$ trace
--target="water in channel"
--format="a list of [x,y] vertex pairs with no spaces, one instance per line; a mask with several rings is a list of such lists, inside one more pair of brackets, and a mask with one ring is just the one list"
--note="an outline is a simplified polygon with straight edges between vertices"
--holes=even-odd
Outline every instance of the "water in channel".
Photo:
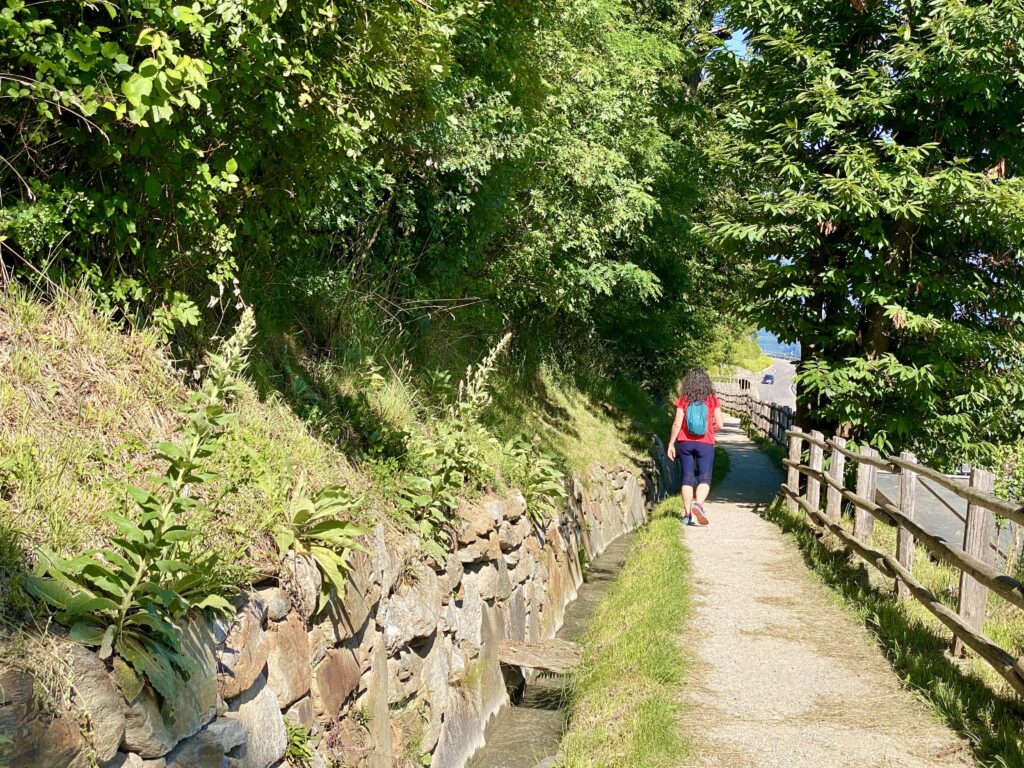
[[[485,733],[485,746],[476,751],[467,768],[533,768],[546,758],[556,755],[566,724],[565,702],[563,698],[564,679],[560,676],[540,675],[527,685],[520,698],[502,708],[488,723]],[[589,626],[599,600],[623,566],[632,534],[625,534],[608,546],[602,554],[594,560],[576,599],[566,607],[564,623],[555,637],[578,642]]]

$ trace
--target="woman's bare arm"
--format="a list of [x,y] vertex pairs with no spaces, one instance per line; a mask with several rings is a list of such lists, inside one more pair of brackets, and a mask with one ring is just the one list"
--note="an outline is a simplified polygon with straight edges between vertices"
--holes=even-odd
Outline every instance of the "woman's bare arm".
[[667,452],[670,459],[675,459],[675,447],[676,439],[682,427],[684,412],[682,408],[676,407],[675,416],[667,448]]

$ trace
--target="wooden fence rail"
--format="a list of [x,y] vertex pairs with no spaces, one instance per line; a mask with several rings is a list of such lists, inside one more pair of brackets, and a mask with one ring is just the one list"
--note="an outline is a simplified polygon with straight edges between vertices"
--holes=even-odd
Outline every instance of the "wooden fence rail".
[[[807,433],[795,426],[783,433],[788,440],[787,479],[781,490],[791,511],[804,510],[812,526],[837,541],[894,580],[896,593],[900,599],[915,598],[952,632],[953,654],[962,655],[965,646],[971,648],[1000,674],[1020,697],[1024,697],[1024,659],[1014,657],[982,633],[989,591],[994,592],[1016,607],[1024,610],[1024,584],[994,566],[992,541],[995,513],[1019,523],[1024,519],[1024,507],[993,496],[993,474],[975,468],[967,487],[918,462],[914,454],[904,453],[897,458],[884,458],[865,446],[854,452],[840,437],[826,440],[820,432]],[[917,483],[925,477],[968,502],[963,542],[952,542],[930,532],[915,520]],[[955,612],[914,577],[913,570],[915,541],[921,544],[938,560],[960,571],[960,584]],[[897,527],[896,556],[871,549],[871,534],[876,520]],[[890,500],[877,491],[877,472],[881,469],[899,474],[899,501]],[[852,533],[841,525],[840,513],[843,500],[854,509],[854,525]],[[845,488],[845,468],[851,460],[856,466],[856,490]],[[821,490],[824,486],[826,499],[822,510]]]
[[738,391],[733,388],[718,386],[716,391],[723,408],[735,414],[748,419],[752,428],[760,435],[774,442],[781,447],[786,448],[786,432],[794,426],[795,412],[790,407],[761,401],[753,397],[749,390]]

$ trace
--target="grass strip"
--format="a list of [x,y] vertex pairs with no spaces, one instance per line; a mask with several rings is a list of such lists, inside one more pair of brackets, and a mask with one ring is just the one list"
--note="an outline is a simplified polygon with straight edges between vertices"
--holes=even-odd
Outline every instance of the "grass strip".
[[568,686],[572,720],[562,746],[564,768],[657,768],[677,765],[687,748],[680,729],[679,691],[688,662],[680,638],[689,609],[688,559],[682,543],[677,498],[662,503],[655,512],[656,518],[636,536],[623,570],[600,603],[585,641],[584,659]]

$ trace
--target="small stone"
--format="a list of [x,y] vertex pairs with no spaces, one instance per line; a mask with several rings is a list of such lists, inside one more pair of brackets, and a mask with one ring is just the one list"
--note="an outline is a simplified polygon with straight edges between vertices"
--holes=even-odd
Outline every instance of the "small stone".
[[228,628],[223,646],[217,654],[218,668],[217,679],[220,695],[226,699],[235,697],[252,685],[256,678],[262,673],[266,663],[270,645],[264,628],[267,617],[267,606],[261,596],[254,594],[244,605]]
[[523,588],[516,585],[509,598],[502,606],[506,628],[506,638],[516,640],[525,640],[527,636],[527,607]]
[[378,524],[374,529],[371,539],[369,543],[372,550],[372,559],[378,568],[376,577],[379,582],[380,594],[385,597],[390,594],[405,570],[407,563],[419,556],[418,547],[408,538],[388,541],[383,526]]
[[387,666],[387,658],[382,644],[377,650],[373,663],[365,697],[366,709],[369,719],[369,739],[372,749],[367,760],[367,768],[393,768],[394,764],[393,757],[390,720]]
[[9,741],[0,740],[0,765],[21,766],[36,768],[84,768],[88,764],[86,743],[81,734],[77,723],[70,718],[62,716],[54,718],[40,708],[33,694],[33,681],[30,675],[19,670],[4,668],[0,670],[0,734],[9,737]]
[[315,714],[312,697],[306,696],[295,703],[285,711],[285,717],[294,723],[309,727],[315,723]]
[[279,587],[272,587],[257,591],[259,597],[265,605],[267,618],[272,621],[279,621],[284,619],[291,610],[292,606],[291,598],[285,590]]
[[463,544],[469,544],[478,539],[482,538],[486,539],[503,518],[501,500],[489,500],[491,501],[464,504],[460,506],[457,512],[459,518],[458,529],[458,543]]
[[506,600],[512,592],[512,585],[507,566],[502,558],[489,563],[468,566],[463,581],[468,582],[471,578],[477,582],[480,594],[485,601],[494,600]]
[[499,543],[502,551],[507,551],[512,550],[520,546],[524,541],[533,531],[533,526],[528,516],[522,516],[513,522],[506,520],[502,522],[498,532]]
[[456,640],[460,647],[473,654],[479,649],[481,641],[481,629],[483,617],[483,600],[480,593],[479,582],[476,578],[464,578],[464,592],[461,600],[457,602],[457,624],[455,630]]
[[455,554],[459,561],[464,564],[484,562],[495,558],[500,551],[500,547],[497,554],[494,549],[489,539],[477,539],[468,544],[459,547]]
[[385,605],[382,618],[385,623],[385,639],[389,655],[394,653],[402,646],[417,638],[427,637],[435,632],[438,624],[441,606],[440,580],[432,570],[419,565],[410,575],[410,580],[401,584]]
[[464,571],[464,564],[455,552],[449,555],[446,565],[445,576],[444,591],[448,593],[454,592],[461,581]]
[[215,721],[194,736],[181,742],[166,758],[166,768],[222,768],[227,753],[246,742],[246,732],[241,722],[232,718],[222,718]]
[[102,768],[165,768],[166,762],[162,758],[158,761],[145,761],[138,754],[117,752],[112,759],[103,765]]
[[429,706],[429,712],[420,747],[424,751],[432,751],[439,738],[450,692],[448,686],[450,674],[451,639],[438,634],[434,639],[428,651],[421,672],[420,694],[424,696]]
[[522,516],[526,513],[527,504],[525,498],[521,492],[516,489],[509,498],[505,499],[502,508],[503,516],[505,520],[514,520]]
[[312,696],[315,711],[318,716],[329,720],[338,715],[343,704],[357,688],[360,676],[360,666],[352,650],[342,648],[329,651],[326,656],[313,673]]
[[269,647],[267,662],[267,678],[269,687],[273,690],[282,707],[286,707],[308,693],[311,685],[311,674],[308,640],[304,619],[296,612],[292,612],[286,620],[272,625],[268,631]]
[[71,647],[71,660],[74,678],[74,690],[78,701],[87,714],[93,749],[99,762],[110,761],[117,751],[125,730],[125,718],[123,712],[124,699],[107,672],[106,665],[91,651],[77,644]]
[[242,768],[269,768],[282,759],[287,749],[288,741],[287,731],[277,698],[262,675],[252,687],[231,703],[230,718],[237,718],[246,732],[246,741],[231,751],[230,756],[239,760]]
[[280,572],[280,576],[284,585],[292,595],[295,608],[304,620],[309,619],[316,611],[321,591],[322,577],[315,561],[309,556],[290,553],[283,561]]

